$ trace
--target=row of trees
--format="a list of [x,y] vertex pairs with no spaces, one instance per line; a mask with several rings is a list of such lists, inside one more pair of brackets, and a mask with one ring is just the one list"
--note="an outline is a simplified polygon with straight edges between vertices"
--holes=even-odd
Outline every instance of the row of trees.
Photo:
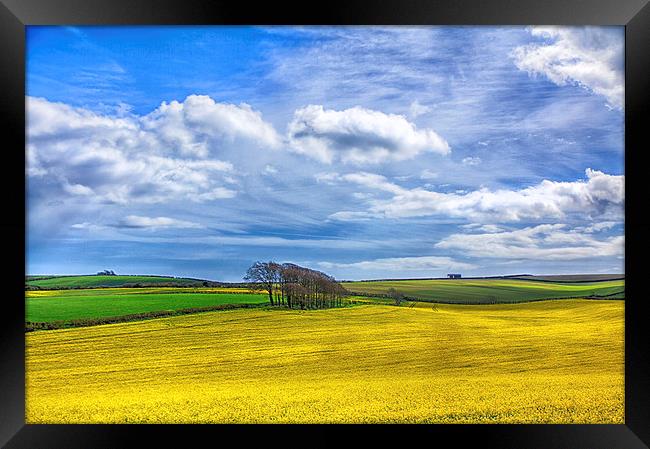
[[342,300],[347,294],[346,290],[332,277],[322,272],[310,269],[289,263],[280,264],[272,261],[268,262],[256,262],[248,269],[244,278],[247,282],[251,282],[251,288],[267,291],[271,306],[286,306],[290,308],[312,309],[336,307],[342,305]]

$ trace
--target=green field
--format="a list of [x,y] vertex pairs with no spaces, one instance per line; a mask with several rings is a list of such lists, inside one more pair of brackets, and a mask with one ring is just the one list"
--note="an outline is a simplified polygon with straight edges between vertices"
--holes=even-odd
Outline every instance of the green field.
[[26,284],[31,287],[37,287],[45,289],[72,288],[120,287],[118,286],[139,284],[145,286],[161,284],[180,286],[196,286],[201,285],[203,281],[196,279],[155,276],[122,276],[88,275],[86,276],[57,276],[53,277],[39,276],[28,276],[26,280]]
[[26,299],[26,321],[45,323],[59,321],[113,317],[151,312],[215,306],[227,304],[259,304],[266,303],[268,299],[265,295],[246,293],[202,293],[191,290],[173,289],[166,291],[159,289],[93,289],[91,290],[66,290],[27,292]]
[[[138,282],[147,283],[157,279],[163,286],[171,280],[181,284],[189,279],[148,276],[73,276],[35,280],[30,282],[57,282],[52,288],[69,288],[61,290],[32,290],[26,292],[26,322],[39,323],[69,322],[73,320],[86,320],[189,309],[199,309],[227,305],[250,304],[266,304],[267,296],[236,288],[190,288],[186,287],[108,288],[97,288],[100,284],[111,281],[123,286]],[[388,301],[384,296],[391,287],[404,294],[409,300],[459,304],[514,303],[550,299],[587,297],[609,299],[624,299],[624,280],[589,282],[556,282],[507,279],[477,279],[437,280],[410,280],[347,282],[342,285],[350,291],[368,296],[378,296],[373,299],[362,299],[362,302],[381,303]],[[84,289],[80,287],[89,285],[95,288]]]
[[348,291],[368,295],[386,295],[389,288],[393,288],[410,298],[425,301],[445,303],[467,303],[474,304],[497,303],[513,303],[548,299],[598,297],[610,299],[619,299],[624,298],[624,280],[571,283],[506,279],[461,279],[457,280],[437,279],[429,280],[406,280],[347,282],[342,284]]

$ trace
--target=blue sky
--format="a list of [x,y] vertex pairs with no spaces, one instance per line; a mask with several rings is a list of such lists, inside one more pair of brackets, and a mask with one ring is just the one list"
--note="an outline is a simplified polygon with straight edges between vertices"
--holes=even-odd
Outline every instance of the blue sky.
[[435,277],[451,272],[475,275],[623,272],[624,160],[624,28],[614,27],[29,27],[27,31],[27,273],[32,274],[84,274],[110,268],[120,274],[165,274],[238,282],[251,262],[262,260],[299,263],[344,279]]

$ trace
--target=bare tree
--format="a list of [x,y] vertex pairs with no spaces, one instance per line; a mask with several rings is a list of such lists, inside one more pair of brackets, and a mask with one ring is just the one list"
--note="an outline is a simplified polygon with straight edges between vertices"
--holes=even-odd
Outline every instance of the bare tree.
[[271,305],[275,305],[273,295],[274,291],[274,287],[278,280],[280,265],[274,262],[260,262],[258,261],[248,268],[244,280],[248,282],[252,282],[251,287],[254,289],[265,290],[268,294]]
[[265,290],[268,294],[271,305],[285,305],[290,308],[299,307],[303,309],[336,307],[342,304],[341,300],[348,292],[332,277],[319,271],[313,270],[290,263],[286,263],[281,265],[275,262],[256,262],[248,269],[244,279],[252,283],[250,287],[261,290]]

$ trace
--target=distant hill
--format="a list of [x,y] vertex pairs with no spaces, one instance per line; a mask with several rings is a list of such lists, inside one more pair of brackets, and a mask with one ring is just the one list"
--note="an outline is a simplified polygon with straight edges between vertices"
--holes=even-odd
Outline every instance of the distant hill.
[[567,283],[570,282],[590,282],[599,281],[622,280],[626,279],[624,274],[573,274],[571,275],[522,275],[508,276],[508,278],[540,281],[559,282]]
[[222,286],[222,283],[208,280],[189,278],[180,278],[168,276],[134,275],[88,275],[66,276],[41,276],[26,276],[26,289],[63,289],[86,288],[117,287],[161,287],[165,286],[180,287],[201,287],[205,286],[214,287]]
[[[625,274],[579,274],[557,275],[543,275],[521,274],[513,275],[489,276],[464,276],[460,279],[468,280],[491,279],[516,279],[540,281],[557,282],[567,283],[570,282],[590,282],[616,280],[625,280]],[[340,280],[337,282],[344,283],[367,282],[421,281],[430,280],[446,280],[450,278],[446,277],[430,277],[428,278],[387,278],[373,279],[351,280]]]
[[445,303],[472,304],[509,303],[556,299],[580,298],[603,299],[625,299],[625,279],[581,281],[541,280],[523,278],[495,277],[493,278],[433,279],[346,282],[342,285],[353,295],[377,297],[388,297],[391,288],[404,295],[405,299],[415,301],[425,301]]

